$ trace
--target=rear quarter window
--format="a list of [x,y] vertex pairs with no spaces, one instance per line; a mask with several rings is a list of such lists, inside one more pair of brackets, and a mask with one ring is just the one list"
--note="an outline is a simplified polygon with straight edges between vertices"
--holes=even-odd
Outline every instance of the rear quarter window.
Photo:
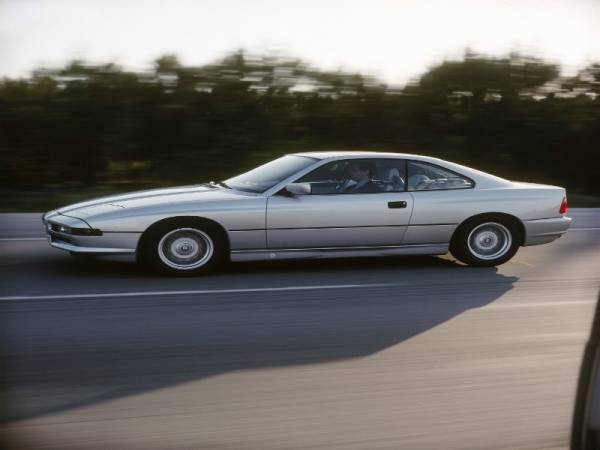
[[473,180],[454,172],[436,165],[418,161],[408,161],[407,166],[408,176],[407,191],[414,191],[448,190],[459,189],[464,189],[473,188],[474,184]]

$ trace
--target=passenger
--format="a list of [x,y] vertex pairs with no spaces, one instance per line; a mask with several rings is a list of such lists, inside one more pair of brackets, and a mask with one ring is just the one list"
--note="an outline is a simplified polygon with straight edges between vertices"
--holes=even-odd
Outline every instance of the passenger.
[[345,193],[376,193],[381,191],[377,184],[372,181],[372,179],[376,172],[376,165],[367,161],[352,161],[348,166],[348,173],[350,178],[357,183],[347,187],[342,191]]

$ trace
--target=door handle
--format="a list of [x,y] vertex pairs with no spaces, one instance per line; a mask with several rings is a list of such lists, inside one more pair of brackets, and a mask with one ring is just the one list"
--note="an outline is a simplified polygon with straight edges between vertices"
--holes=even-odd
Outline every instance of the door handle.
[[407,202],[405,201],[394,201],[392,202],[388,202],[388,208],[393,209],[407,208]]

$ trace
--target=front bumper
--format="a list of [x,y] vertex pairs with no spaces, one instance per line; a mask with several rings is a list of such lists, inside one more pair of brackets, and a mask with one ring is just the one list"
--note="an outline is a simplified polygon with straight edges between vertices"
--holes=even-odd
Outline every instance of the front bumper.
[[564,216],[559,217],[524,221],[523,222],[525,229],[525,246],[536,245],[552,242],[566,233],[572,222],[571,218]]
[[62,250],[74,253],[96,255],[112,255],[135,254],[137,246],[141,233],[104,232],[100,235],[78,235],[57,231],[61,226],[67,229],[78,228],[91,228],[88,223],[80,219],[60,214],[53,211],[44,215],[42,219],[50,246]]
[[92,247],[76,245],[59,240],[54,241],[50,241],[50,245],[55,248],[67,251],[74,253],[89,254],[106,255],[129,254],[134,254],[136,249],[131,249],[103,247]]

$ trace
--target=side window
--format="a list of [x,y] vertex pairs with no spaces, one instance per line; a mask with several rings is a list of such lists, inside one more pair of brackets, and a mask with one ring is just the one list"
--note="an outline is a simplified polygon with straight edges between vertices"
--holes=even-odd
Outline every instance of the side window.
[[456,173],[442,168],[438,166],[418,161],[408,161],[408,191],[438,190],[470,188],[474,185],[472,181]]
[[377,164],[377,172],[375,178],[375,182],[381,186],[382,191],[387,192],[401,192],[405,191],[406,177],[405,169],[406,170],[405,160],[399,159],[380,159]]
[[405,191],[405,161],[400,159],[374,159],[353,159],[333,161],[318,168],[297,180],[297,182],[310,183],[312,194],[342,194],[365,193],[400,192]]
[[311,193],[316,195],[321,194],[334,194],[339,193],[340,186],[345,173],[346,165],[346,161],[334,161],[321,166],[295,181],[301,183],[311,183]]

